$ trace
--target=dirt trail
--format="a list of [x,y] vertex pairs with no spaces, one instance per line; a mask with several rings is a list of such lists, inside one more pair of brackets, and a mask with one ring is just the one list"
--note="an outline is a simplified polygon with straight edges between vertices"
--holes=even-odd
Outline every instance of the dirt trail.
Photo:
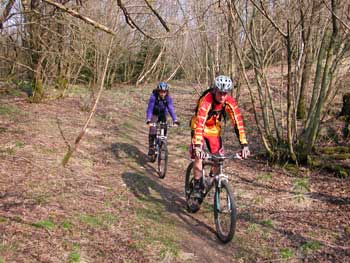
[[[302,170],[298,173],[294,170],[271,168],[262,160],[253,159],[243,162],[230,162],[226,170],[231,176],[238,208],[238,219],[236,235],[231,243],[223,245],[216,239],[212,208],[206,203],[197,214],[191,214],[186,211],[183,190],[185,169],[189,162],[187,151],[189,131],[187,125],[194,103],[195,94],[187,87],[173,85],[172,91],[178,115],[182,123],[181,127],[169,130],[169,170],[164,180],[157,177],[154,164],[147,162],[147,128],[144,124],[144,112],[151,88],[119,87],[105,92],[87,134],[66,168],[61,168],[60,163],[67,149],[79,132],[88,114],[83,103],[90,95],[80,88],[63,100],[41,104],[27,104],[24,93],[20,96],[7,95],[0,98],[0,262],[222,262],[350,262],[350,183],[348,179],[341,179],[316,171]],[[250,113],[243,108],[252,150],[256,152],[258,139]],[[237,144],[230,143],[234,138],[229,130],[225,132],[225,145],[232,150],[237,149]]]

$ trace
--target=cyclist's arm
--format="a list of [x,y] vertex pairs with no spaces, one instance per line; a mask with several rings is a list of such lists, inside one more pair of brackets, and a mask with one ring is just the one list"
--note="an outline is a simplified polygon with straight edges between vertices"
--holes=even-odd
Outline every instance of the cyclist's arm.
[[236,102],[232,97],[228,97],[226,101],[226,107],[225,109],[228,114],[230,118],[236,134],[238,138],[241,145],[241,146],[245,146],[249,144],[248,143],[247,141],[244,127],[243,120],[241,113]]
[[149,99],[148,106],[146,112],[146,121],[150,121],[151,120],[154,107],[156,98],[155,97],[153,93],[152,93]]
[[203,135],[204,131],[205,123],[207,119],[210,108],[212,104],[212,98],[213,100],[211,93],[209,93],[206,95],[199,101],[198,106],[198,110],[196,116],[195,129],[192,143],[195,145],[202,145],[203,141]]

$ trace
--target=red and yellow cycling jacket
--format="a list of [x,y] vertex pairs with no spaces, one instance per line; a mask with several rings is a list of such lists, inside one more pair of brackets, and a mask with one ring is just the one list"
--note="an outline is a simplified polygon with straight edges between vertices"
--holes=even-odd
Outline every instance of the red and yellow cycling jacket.
[[[218,104],[214,102],[214,95],[210,92],[209,92],[199,100],[197,114],[192,118],[191,123],[191,128],[194,133],[192,140],[192,144],[202,145],[203,141],[203,136],[221,136],[221,122],[222,116],[221,116],[223,104]],[[227,95],[225,103],[225,111],[230,118],[230,119],[239,139],[241,145],[247,144],[246,136],[245,134],[243,120],[242,116],[235,100],[231,96]]]

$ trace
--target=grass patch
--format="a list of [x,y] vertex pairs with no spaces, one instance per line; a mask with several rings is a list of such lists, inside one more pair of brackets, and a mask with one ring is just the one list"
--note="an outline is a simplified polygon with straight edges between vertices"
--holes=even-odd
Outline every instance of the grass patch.
[[15,141],[15,146],[18,148],[23,148],[25,145],[25,143],[21,141]]
[[255,233],[259,231],[260,231],[259,226],[256,224],[250,224],[247,229],[248,232],[251,233]]
[[255,196],[252,200],[253,204],[260,205],[258,204],[263,204],[264,202],[264,198],[261,196]]
[[49,196],[46,194],[39,194],[32,197],[32,198],[37,205],[45,205],[49,203],[50,202],[49,200]]
[[174,258],[172,257],[176,258],[179,254],[179,247],[174,241],[174,240],[167,238],[166,239],[165,237],[160,240],[162,245],[160,249],[160,255],[161,259],[164,259],[169,257]]
[[11,117],[11,116],[19,114],[21,112],[17,107],[10,105],[0,105],[0,116],[6,116]]
[[0,253],[3,252],[16,252],[18,249],[18,245],[14,242],[8,244],[8,243],[3,242],[1,243],[0,244]]
[[283,170],[284,170],[290,174],[294,176],[297,176],[299,173],[299,167],[297,165],[293,164],[291,164],[287,163],[283,168]]
[[350,237],[350,226],[345,226],[344,229],[345,234],[349,237]]
[[144,249],[147,247],[152,247],[152,250],[156,250],[161,260],[165,259],[172,259],[178,257],[180,249],[177,241],[178,239],[178,234],[175,230],[174,221],[166,216],[164,212],[165,211],[163,205],[159,203],[153,203],[149,202],[147,208],[145,205],[141,208],[136,209],[137,216],[136,219],[137,220],[136,225],[141,226],[133,232],[133,238],[135,241],[133,244],[133,248]]
[[0,153],[4,153],[8,155],[12,155],[16,153],[14,152],[16,152],[14,148],[9,148],[1,149],[0,147]]
[[6,146],[2,148],[0,148],[0,153],[4,153],[10,155],[11,155],[15,154],[17,149],[22,148],[24,147],[25,143],[21,141],[15,141],[14,143],[10,143]]
[[284,248],[280,249],[280,254],[283,259],[289,259],[293,257],[294,255],[294,253],[292,249],[288,248]]
[[117,219],[118,218],[114,215],[109,213],[102,213],[104,214],[96,215],[97,216],[91,215],[81,215],[80,217],[80,221],[94,228],[97,228],[105,226],[109,226],[113,224]]
[[71,85],[69,89],[69,93],[73,95],[89,94],[91,93],[91,89],[86,87],[87,86],[81,85]]
[[46,230],[51,230],[55,228],[55,223],[50,220],[42,220],[32,224],[32,226],[39,228],[48,229]]
[[263,225],[267,227],[271,227],[271,229],[274,225],[272,220],[270,219],[262,221],[262,225]]
[[260,181],[269,181],[273,180],[273,176],[274,177],[272,173],[266,173],[268,174],[264,174],[257,177],[257,180]]
[[310,190],[309,182],[308,178],[299,178],[301,179],[296,179],[293,184],[293,190],[298,193],[302,193],[309,192]]
[[182,152],[183,153],[187,153],[188,151],[188,145],[184,144],[180,144],[182,145],[177,145],[176,149]]
[[133,129],[135,128],[133,123],[127,121],[122,124],[122,128]]
[[61,225],[65,230],[69,230],[72,229],[73,226],[72,223],[66,220],[64,221],[63,221]]
[[305,198],[304,194],[310,191],[309,181],[308,178],[299,178],[295,180],[294,179],[293,186],[293,190],[295,193],[295,198],[298,202],[302,202]]
[[310,241],[305,243],[301,246],[301,248],[302,252],[306,254],[312,253],[313,252],[321,248],[322,246],[320,242],[316,241]]
[[153,211],[152,209],[144,208],[137,208],[136,210],[137,216],[140,221],[147,220],[151,220],[157,223],[162,223],[162,219],[163,213],[160,209],[156,209]]
[[7,90],[10,95],[16,97],[22,97],[23,93],[24,92],[16,88],[12,88]]
[[72,251],[68,256],[68,262],[71,263],[80,262],[81,258],[80,253],[77,251]]

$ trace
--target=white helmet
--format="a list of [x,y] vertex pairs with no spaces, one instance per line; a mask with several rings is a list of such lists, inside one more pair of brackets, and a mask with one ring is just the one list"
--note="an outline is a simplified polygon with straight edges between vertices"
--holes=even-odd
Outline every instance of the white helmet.
[[224,92],[228,92],[232,90],[232,84],[233,86],[232,80],[227,76],[221,75],[217,77],[216,76],[214,83],[214,85],[219,91]]

